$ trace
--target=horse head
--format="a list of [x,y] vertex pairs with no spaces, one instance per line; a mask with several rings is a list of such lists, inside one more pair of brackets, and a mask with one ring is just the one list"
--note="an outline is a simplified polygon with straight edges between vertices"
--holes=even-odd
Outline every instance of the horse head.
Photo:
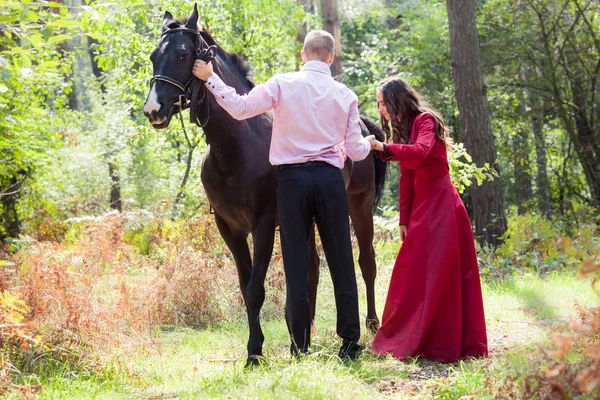
[[154,128],[159,129],[166,128],[169,124],[172,116],[186,108],[187,100],[191,95],[191,86],[193,81],[192,68],[195,60],[202,57],[210,47],[206,42],[198,29],[198,10],[195,4],[193,12],[187,21],[181,22],[174,19],[170,12],[166,11],[162,23],[162,34],[158,45],[149,56],[153,66],[153,77],[151,81],[149,94],[144,105],[144,113]]

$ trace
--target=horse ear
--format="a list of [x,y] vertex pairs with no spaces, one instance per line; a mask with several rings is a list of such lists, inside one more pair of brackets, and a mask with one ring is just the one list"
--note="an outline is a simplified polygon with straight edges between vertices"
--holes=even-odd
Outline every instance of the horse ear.
[[197,6],[195,2],[193,11],[187,23],[186,22],[186,26],[188,29],[197,30],[197,26],[199,17]]
[[166,11],[163,18],[162,27],[163,31],[165,29],[168,22],[169,21],[174,19],[172,15],[169,11]]

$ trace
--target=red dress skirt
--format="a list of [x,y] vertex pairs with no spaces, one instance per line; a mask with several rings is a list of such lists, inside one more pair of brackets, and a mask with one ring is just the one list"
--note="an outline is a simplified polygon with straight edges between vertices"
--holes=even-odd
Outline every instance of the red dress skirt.
[[400,185],[400,223],[408,225],[408,233],[399,251],[394,267],[382,319],[382,324],[374,339],[372,351],[378,354],[390,354],[397,358],[421,356],[434,361],[451,362],[467,357],[487,356],[488,352],[485,322],[479,272],[470,221],[462,201],[450,180],[445,145],[435,136],[433,118],[430,114],[421,114],[414,120],[411,138],[414,143],[406,145],[389,145],[388,158],[400,160],[402,175]]

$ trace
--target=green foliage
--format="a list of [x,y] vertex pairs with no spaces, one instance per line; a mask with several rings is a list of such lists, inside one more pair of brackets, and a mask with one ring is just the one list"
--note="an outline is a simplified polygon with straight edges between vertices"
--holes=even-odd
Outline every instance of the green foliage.
[[[2,0],[0,6],[0,193],[9,193],[17,198],[21,192],[35,181],[37,172],[46,166],[48,161],[47,154],[48,149],[58,146],[71,118],[70,112],[65,107],[69,84],[63,80],[70,67],[60,62],[59,44],[77,32],[78,22],[67,15],[67,8],[59,4],[51,9],[38,3],[28,1],[16,2]],[[4,226],[0,226],[0,239],[7,234],[7,225],[19,217],[13,216],[11,221],[4,221]],[[0,214],[8,215],[14,211],[4,208],[8,205],[3,202],[0,206]]]
[[450,127],[458,134],[458,130],[455,118],[457,114],[450,63],[448,26],[444,2],[415,0],[401,3],[392,8],[385,7],[381,2],[374,2],[350,5],[342,21],[342,38],[344,49],[344,82],[358,94],[362,112],[372,118],[378,119],[375,98],[375,90],[380,80],[394,74],[406,79],[424,95],[429,98],[434,107],[440,110],[445,117]]
[[[120,178],[121,195],[125,209],[146,208],[156,212],[183,217],[206,212],[208,206],[199,182],[201,155],[205,148],[202,131],[186,122],[186,129],[195,150],[190,176],[180,205],[175,209],[171,206],[180,185],[189,149],[177,119],[168,130],[156,131],[151,128],[141,110],[148,88],[147,83],[152,73],[148,55],[158,42],[163,13],[167,8],[178,18],[188,16],[192,10],[190,2],[170,1],[157,8],[157,2],[132,0],[115,3],[94,2],[80,7],[76,1],[71,8],[57,3],[53,8],[27,1],[1,3],[0,70],[0,191],[8,191],[23,180],[14,214],[24,231],[40,233],[40,229],[61,219],[106,213],[109,209],[110,178],[107,165],[112,163]],[[304,10],[293,0],[275,3],[268,1],[214,1],[200,4],[200,24],[209,29],[215,28],[215,38],[229,51],[242,53],[254,67],[254,78],[260,83],[275,73],[294,70],[301,45],[295,36],[305,17]],[[84,109],[71,110],[75,96],[82,102]],[[91,73],[91,56],[103,71]],[[0,216],[8,215],[0,201]],[[0,238],[6,232],[0,226]]]
[[463,144],[454,145],[452,150],[448,154],[448,158],[451,178],[454,185],[459,193],[463,193],[472,184],[481,185],[484,181],[489,180],[497,179],[498,177],[496,170],[486,163],[484,166],[480,167],[473,163],[471,157],[467,152]]
[[[545,168],[537,162],[541,156],[548,157],[547,169],[549,182],[548,193],[552,203],[552,209],[564,215],[571,211],[571,200],[592,202],[589,174],[582,169],[582,154],[573,119],[587,120],[592,126],[598,119],[598,108],[594,106],[583,106],[581,102],[593,104],[597,90],[591,82],[597,81],[598,40],[600,29],[598,18],[600,10],[595,2],[540,0],[526,2],[487,1],[480,4],[478,24],[492,122],[500,155],[499,159],[508,202],[516,202],[517,194],[523,189],[514,179],[515,172],[524,165],[532,163],[530,180],[536,190],[539,168]],[[516,154],[512,144],[517,131],[528,139],[523,144],[527,154]],[[535,118],[540,122],[538,135],[542,136],[541,140],[535,140]],[[547,150],[535,148],[541,142],[546,145]],[[594,139],[583,139],[591,146]],[[573,94],[578,86],[581,92]]]
[[[109,162],[118,172],[123,207],[127,210],[144,209],[175,218],[203,214],[209,209],[199,181],[201,154],[206,148],[201,130],[184,123],[195,150],[189,179],[179,205],[172,204],[179,190],[189,148],[176,118],[167,130],[154,131],[141,112],[152,71],[148,56],[158,42],[163,14],[166,9],[178,18],[190,15],[193,4],[180,0],[154,1],[126,0],[115,3],[64,3],[0,0],[0,192],[16,192],[12,197],[0,196],[0,237],[5,237],[11,221],[19,223],[22,231],[44,238],[60,237],[65,231],[57,221],[85,215],[100,215],[108,212],[111,181],[108,172]],[[531,164],[530,179],[537,191],[537,155],[531,137],[524,142],[529,155],[515,154],[513,138],[517,132],[531,135],[536,100],[543,109],[543,139],[546,145],[549,192],[554,212],[571,218],[579,216],[578,205],[589,199],[589,190],[573,144],[562,121],[536,87],[546,83],[524,52],[530,37],[539,37],[539,25],[528,6],[496,1],[479,3],[478,18],[486,85],[506,199],[513,205],[520,190],[514,176],[520,165]],[[445,2],[416,0],[396,4],[379,0],[363,2],[354,0],[341,4],[340,11],[345,83],[358,94],[362,113],[377,121],[374,92],[378,82],[391,74],[407,79],[441,111],[457,143],[461,141],[450,63],[448,28]],[[255,82],[262,83],[274,73],[296,70],[301,43],[296,38],[302,23],[309,29],[323,27],[318,8],[308,15],[297,1],[212,0],[199,3],[200,21],[227,50],[244,55],[253,68]],[[449,154],[453,180],[460,193],[473,183],[492,178],[496,172],[487,166],[474,166],[460,144]],[[397,207],[398,166],[391,163],[382,207]],[[552,0],[541,0],[534,3],[549,15],[556,11]],[[539,198],[538,193],[526,207],[531,210]],[[542,53],[536,50],[534,59],[540,61]],[[590,38],[587,32],[580,40],[586,43]],[[572,0],[566,14],[573,15]],[[101,70],[91,70],[94,60]],[[577,31],[589,32],[589,28],[576,27]]]
[[[373,2],[367,5],[349,4],[342,20],[342,37],[344,48],[344,82],[358,94],[362,112],[377,121],[378,117],[374,93],[379,81],[391,75],[397,75],[408,81],[430,100],[434,108],[439,109],[445,117],[447,125],[452,129],[455,136],[459,138],[458,119],[450,63],[448,25],[444,2],[419,0],[397,5],[393,8],[383,7],[380,2]],[[496,171],[488,165],[476,166],[472,161],[463,144],[459,143],[448,155],[453,183],[460,194],[473,183],[480,185],[483,181],[494,179],[497,175]],[[388,176],[381,205],[385,208],[397,208],[399,171],[395,162],[388,165]]]
[[580,224],[576,230],[570,231],[568,223],[558,220],[550,220],[539,214],[527,214],[509,217],[509,228],[505,235],[503,244],[492,254],[490,250],[482,251],[479,261],[484,274],[491,274],[495,276],[503,276],[508,274],[517,275],[529,272],[540,273],[544,274],[562,270],[575,271],[584,260],[597,258],[600,253],[600,241],[597,231],[597,225],[589,222]]

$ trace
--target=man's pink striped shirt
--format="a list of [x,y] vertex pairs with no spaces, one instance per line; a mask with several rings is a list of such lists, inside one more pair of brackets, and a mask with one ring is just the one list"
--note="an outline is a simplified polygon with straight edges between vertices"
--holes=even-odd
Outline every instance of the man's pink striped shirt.
[[327,64],[319,61],[309,61],[297,72],[276,75],[263,84],[255,87],[246,95],[240,95],[232,88],[226,85],[215,72],[207,81],[206,85],[216,98],[218,103],[236,119],[243,120],[273,109],[273,128],[269,159],[272,165],[300,163],[311,161],[324,161],[342,169],[346,155],[356,162],[366,158],[370,151],[370,144],[362,137],[359,125],[358,98],[350,89],[333,79]]

